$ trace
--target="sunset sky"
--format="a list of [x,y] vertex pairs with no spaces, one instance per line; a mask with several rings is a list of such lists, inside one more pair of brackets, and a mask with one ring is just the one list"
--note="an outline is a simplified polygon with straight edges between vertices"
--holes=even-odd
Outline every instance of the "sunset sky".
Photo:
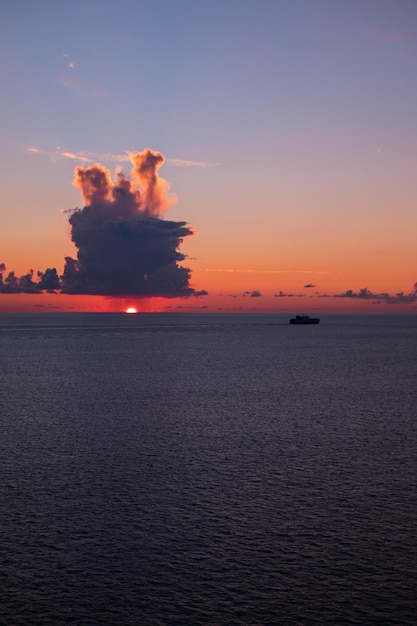
[[[0,11],[2,109],[0,154],[2,179],[0,253],[3,282],[0,286],[0,311],[122,311],[134,305],[138,310],[324,312],[328,311],[417,312],[417,1],[411,0],[120,0],[116,4],[105,1],[2,0]],[[155,261],[159,282],[140,269],[150,292],[116,293],[114,285],[107,294],[102,283],[96,296],[82,294],[80,274],[68,292],[8,293],[5,281],[10,272],[18,276],[53,268],[62,277],[67,257],[77,260],[78,247],[71,239],[71,210],[88,205],[73,181],[76,166],[81,174],[97,162],[111,173],[110,195],[99,199],[112,208],[111,191],[121,175],[142,194],[137,206],[148,214],[158,243],[162,232],[175,232],[169,243],[186,257],[177,264],[190,270],[189,283],[163,292],[167,273]],[[158,170],[169,206],[148,211],[143,184],[132,171],[130,156],[148,149],[165,157]],[[109,248],[108,260],[117,268],[118,260]],[[87,212],[78,212],[80,229]]]

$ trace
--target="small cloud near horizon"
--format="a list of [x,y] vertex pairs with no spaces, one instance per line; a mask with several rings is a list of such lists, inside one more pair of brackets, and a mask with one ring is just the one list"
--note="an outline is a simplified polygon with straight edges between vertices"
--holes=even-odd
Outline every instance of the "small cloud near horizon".
[[280,291],[272,296],[275,298],[279,298],[290,297],[290,298],[295,297],[305,297],[305,294],[300,294],[286,293],[282,291]]
[[346,298],[377,301],[379,303],[384,302],[388,304],[405,304],[417,302],[417,282],[413,286],[413,291],[407,294],[403,292],[399,292],[393,295],[385,292],[381,293],[374,293],[367,288],[363,288],[356,292],[350,289],[343,293],[337,294],[331,297],[340,298]]
[[247,290],[247,291],[235,293],[225,294],[218,294],[222,296],[225,295],[228,297],[234,298],[247,297],[255,298],[262,297],[262,293],[258,290]]

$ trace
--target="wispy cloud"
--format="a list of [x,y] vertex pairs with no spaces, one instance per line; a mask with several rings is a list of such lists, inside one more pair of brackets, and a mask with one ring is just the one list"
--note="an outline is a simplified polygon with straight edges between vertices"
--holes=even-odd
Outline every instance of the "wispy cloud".
[[55,81],[57,84],[82,98],[102,96],[104,93],[103,89],[99,88],[93,88],[88,84],[86,84],[86,80],[81,80],[81,77],[79,64],[74,62],[69,53],[66,52],[62,55],[65,60],[65,65],[61,68],[58,76]]
[[216,163],[196,161],[179,159],[171,159],[167,158],[167,162],[176,167],[191,167],[206,168],[215,167],[221,164],[220,163]]
[[400,35],[396,36],[388,36],[385,41],[394,42],[404,42],[417,41],[417,35]]
[[57,159],[62,158],[68,159],[80,163],[88,164],[93,162],[91,158],[87,157],[85,153],[75,153],[64,150],[58,147],[53,151],[49,151],[45,150],[32,146],[25,149],[27,153],[37,154],[49,157],[52,161],[56,161]]
[[[52,151],[43,150],[36,147],[27,147],[26,152],[47,156],[53,160],[60,158],[69,159],[81,163],[89,163],[100,162],[122,164],[130,161],[130,157],[131,151],[127,150],[121,154],[105,152],[107,153],[81,151],[75,152],[65,150],[59,147]],[[203,168],[216,167],[220,163],[216,163],[178,159],[174,159],[167,158],[165,163],[176,167],[180,167],[193,168],[191,167]]]
[[308,270],[300,269],[302,270],[286,269],[283,270],[279,269],[248,269],[226,268],[203,268],[198,270],[203,272],[232,273],[236,273],[243,274],[247,273],[260,274],[321,274],[329,274],[332,272],[325,270]]

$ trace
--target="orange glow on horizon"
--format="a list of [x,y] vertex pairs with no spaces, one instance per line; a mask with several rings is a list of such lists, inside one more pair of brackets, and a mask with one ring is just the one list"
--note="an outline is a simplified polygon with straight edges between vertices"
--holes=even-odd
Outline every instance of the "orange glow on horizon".
[[173,299],[155,298],[141,301],[141,308],[122,303],[115,298],[111,299],[99,296],[77,296],[65,294],[0,294],[0,312],[86,312],[97,313],[118,312],[126,313],[131,308],[148,313],[159,312],[205,312],[209,313],[222,312],[245,312],[286,313],[291,315],[302,312],[309,314],[342,313],[404,313],[417,314],[417,302],[392,305],[385,302],[378,303],[371,299],[335,297],[331,295],[326,297],[310,294],[308,289],[302,298],[294,289],[294,296],[280,297],[274,296],[271,290],[267,291],[261,288],[261,297],[252,297],[251,293],[240,293],[227,290],[217,291],[212,289],[207,297],[183,299]]

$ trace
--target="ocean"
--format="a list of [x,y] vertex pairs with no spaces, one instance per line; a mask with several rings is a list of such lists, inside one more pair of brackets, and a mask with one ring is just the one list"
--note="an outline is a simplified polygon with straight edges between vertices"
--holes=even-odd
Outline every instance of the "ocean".
[[417,315],[322,315],[319,326],[289,326],[289,315],[182,313],[115,314],[1,313],[0,318],[0,488],[0,623],[9,626],[52,625],[178,626],[195,625],[320,625],[415,626],[417,611]]

